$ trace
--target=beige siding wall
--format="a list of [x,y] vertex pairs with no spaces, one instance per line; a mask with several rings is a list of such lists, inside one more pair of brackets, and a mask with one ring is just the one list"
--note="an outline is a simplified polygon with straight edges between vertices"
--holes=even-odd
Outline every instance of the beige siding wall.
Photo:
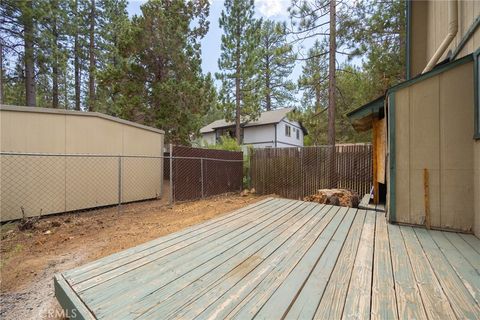
[[[66,112],[37,109],[27,112],[16,111],[9,107],[0,109],[0,147],[2,152],[73,154],[81,154],[86,156],[65,157],[59,156],[50,157],[40,156],[1,156],[0,175],[2,182],[0,186],[1,201],[0,206],[1,221],[21,218],[23,210],[27,216],[56,213],[118,203],[119,165],[118,157],[89,157],[88,154],[102,155],[145,156],[157,157],[162,155],[163,147],[163,133],[132,125],[127,122],[99,116]],[[163,160],[158,158],[136,157],[137,158],[122,158],[122,201],[126,202],[157,197],[161,195],[161,184],[163,168]]]
[[[412,1],[411,65],[412,76],[420,74],[423,70],[428,62],[447,34],[448,30],[448,1]],[[480,1],[470,0],[458,0],[458,33],[446,51],[441,58],[440,61],[446,58],[449,50],[455,50],[463,37],[477,16],[480,15]],[[478,28],[458,55],[457,59],[475,51],[480,45],[480,28]]]
[[473,63],[467,63],[433,77],[399,90],[395,94],[396,162],[396,218],[399,223],[424,224],[425,216],[424,181],[423,177],[425,167],[429,172],[431,226],[463,230],[471,230],[473,225],[474,199],[472,195],[474,191],[473,118]]
[[474,198],[473,196],[474,202],[474,232],[476,236],[480,238],[480,140],[476,140],[474,143]]

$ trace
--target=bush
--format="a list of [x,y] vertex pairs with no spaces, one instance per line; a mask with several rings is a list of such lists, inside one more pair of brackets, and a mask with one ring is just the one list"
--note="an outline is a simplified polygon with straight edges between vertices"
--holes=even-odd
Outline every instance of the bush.
[[219,142],[215,144],[208,144],[207,143],[206,148],[211,149],[221,150],[232,151],[242,151],[242,150],[241,146],[237,143],[236,139],[226,136],[221,136]]
[[211,149],[231,151],[244,151],[243,158],[243,188],[250,188],[250,158],[249,156],[251,152],[252,146],[247,146],[246,150],[242,150],[242,147],[237,143],[236,139],[232,138],[228,136],[221,136],[220,141],[216,144],[208,144],[204,147]]

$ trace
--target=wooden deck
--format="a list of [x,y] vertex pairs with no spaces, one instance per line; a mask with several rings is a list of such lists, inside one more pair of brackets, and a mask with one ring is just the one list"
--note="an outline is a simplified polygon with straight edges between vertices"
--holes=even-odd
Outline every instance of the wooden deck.
[[384,203],[375,205],[377,204],[370,203],[370,194],[365,194],[358,206],[360,209],[371,210],[376,211],[385,212],[385,207]]
[[285,199],[267,199],[227,215],[96,261],[76,269],[55,276],[55,290],[57,298],[64,309],[73,310],[85,318],[132,319],[205,318],[310,319],[338,319],[342,318],[361,319],[480,319],[480,240],[472,235],[442,232],[387,224],[383,213],[338,207]]

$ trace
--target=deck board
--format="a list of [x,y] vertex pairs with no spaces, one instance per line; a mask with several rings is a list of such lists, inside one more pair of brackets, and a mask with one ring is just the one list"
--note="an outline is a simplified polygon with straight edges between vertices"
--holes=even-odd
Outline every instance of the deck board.
[[391,256],[388,234],[387,223],[383,213],[377,212],[375,234],[375,243],[374,258],[372,292],[372,300],[371,319],[398,319],[398,315],[397,308]]
[[341,318],[344,308],[347,293],[359,244],[366,213],[364,210],[359,210],[352,225],[337,263],[332,273],[323,297],[320,302],[315,315],[315,319],[337,319]]
[[479,296],[480,290],[480,255],[477,246],[480,242],[475,236],[388,224],[383,213],[368,210],[344,208],[292,200],[269,198],[217,218],[79,267],[55,276],[55,290],[57,298],[65,310],[78,309],[81,317],[103,319],[252,319],[309,318],[330,319],[353,318],[357,319],[438,318],[480,318]]
[[417,238],[414,231],[411,227],[402,226],[400,229],[406,246],[408,256],[422,300],[425,311],[429,319],[455,319],[454,313],[444,293],[442,288],[435,275],[427,258],[424,254],[422,247]]
[[342,317],[344,319],[356,319],[360,318],[364,319],[370,316],[371,287],[372,279],[374,242],[375,224],[376,214],[368,214],[365,219],[360,242],[358,249],[353,271]]

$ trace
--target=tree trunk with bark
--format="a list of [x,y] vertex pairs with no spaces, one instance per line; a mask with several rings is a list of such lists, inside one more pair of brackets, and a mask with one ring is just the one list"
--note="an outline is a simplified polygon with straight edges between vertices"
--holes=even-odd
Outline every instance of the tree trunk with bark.
[[36,91],[34,69],[34,31],[33,10],[33,6],[32,1],[27,1],[22,16],[24,31],[24,53],[25,75],[26,102],[27,106],[36,107]]
[[[80,80],[80,50],[79,37],[78,20],[75,24],[74,47],[74,70],[75,104],[75,110],[80,111],[80,102],[81,104],[80,97],[81,93]],[[78,0],[75,0],[74,11],[75,19],[78,19]]]
[[329,47],[329,83],[328,92],[329,96],[328,117],[328,143],[330,147],[330,182],[331,188],[335,187],[337,182],[336,175],[335,142],[335,130],[336,96],[336,0],[330,0],[330,24]]
[[57,22],[56,18],[53,18],[52,29],[52,33],[54,40],[53,56],[52,75],[52,108],[59,108],[59,79],[58,56],[58,37]]
[[4,82],[3,81],[3,45],[1,40],[0,43],[0,104],[4,104],[4,96],[3,91],[4,93],[3,86]]
[[235,114],[235,121],[236,139],[238,144],[241,144],[240,124],[241,118],[241,112],[240,89],[239,66],[238,68],[237,66],[237,76],[235,82],[236,101]]
[[[241,77],[240,72],[241,68],[240,61],[240,44],[237,36],[236,51],[236,67],[235,90],[235,128],[236,140],[238,144],[241,144],[240,123],[241,119],[241,87],[240,89],[241,81]],[[237,33],[240,34],[240,28],[241,27],[237,26]]]
[[95,63],[95,25],[96,15],[95,0],[91,0],[90,17],[89,41],[89,102],[89,111],[95,111],[95,68],[96,70]]

